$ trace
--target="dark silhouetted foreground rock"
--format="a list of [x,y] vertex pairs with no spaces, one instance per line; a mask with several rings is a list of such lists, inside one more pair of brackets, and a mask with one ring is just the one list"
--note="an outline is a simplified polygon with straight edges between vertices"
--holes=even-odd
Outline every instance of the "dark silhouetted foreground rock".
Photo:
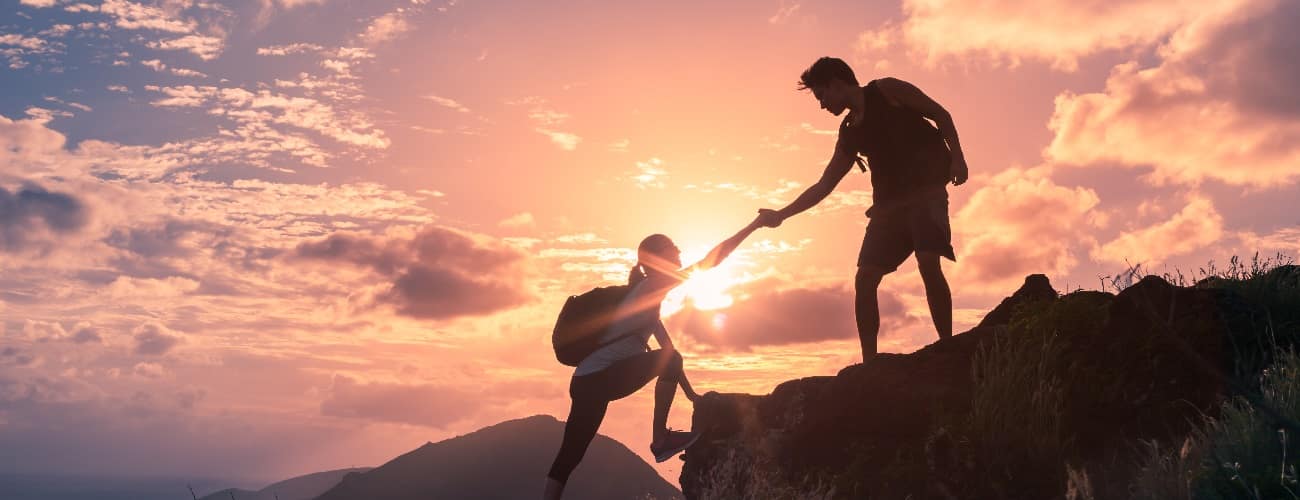
[[1133,458],[1143,440],[1177,444],[1204,415],[1214,415],[1227,392],[1224,374],[1235,373],[1237,356],[1226,355],[1234,318],[1251,316],[1235,309],[1246,307],[1225,290],[1175,286],[1150,276],[1117,294],[1081,291],[1060,297],[1043,275],[1032,275],[972,330],[908,354],[880,354],[864,364],[848,366],[834,376],[813,377],[781,383],[770,395],[710,394],[695,407],[694,426],[705,434],[686,454],[680,482],[687,498],[764,493],[746,489],[757,475],[776,476],[759,482],[791,485],[850,498],[1061,498],[1073,472],[1100,498],[1124,496],[1133,475]]
[[[337,486],[320,496],[320,500],[487,499],[538,498],[562,436],[563,423],[550,416],[541,415],[499,423],[468,434],[436,443],[429,443],[365,473],[348,474]],[[620,443],[603,435],[597,435],[582,462],[573,474],[565,492],[565,499],[681,498],[681,492],[667,482],[648,464]]]

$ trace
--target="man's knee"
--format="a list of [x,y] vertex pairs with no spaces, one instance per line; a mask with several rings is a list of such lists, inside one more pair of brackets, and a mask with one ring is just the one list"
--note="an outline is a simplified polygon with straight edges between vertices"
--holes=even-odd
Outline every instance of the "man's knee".
[[665,349],[664,352],[664,373],[676,374],[681,372],[683,368],[683,359],[679,351],[675,349]]

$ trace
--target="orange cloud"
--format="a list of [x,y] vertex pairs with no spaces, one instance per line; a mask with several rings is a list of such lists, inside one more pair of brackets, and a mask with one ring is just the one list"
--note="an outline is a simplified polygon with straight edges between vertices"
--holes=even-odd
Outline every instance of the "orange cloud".
[[1100,246],[1094,253],[1094,257],[1112,262],[1150,265],[1160,259],[1188,253],[1219,241],[1224,236],[1223,219],[1208,198],[1192,197],[1184,208],[1170,219],[1148,227],[1125,232],[1111,241]]

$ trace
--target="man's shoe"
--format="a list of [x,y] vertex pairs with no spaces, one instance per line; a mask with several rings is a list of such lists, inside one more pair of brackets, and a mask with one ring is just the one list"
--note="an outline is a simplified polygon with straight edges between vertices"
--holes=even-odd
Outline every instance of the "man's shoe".
[[656,461],[661,463],[675,456],[688,448],[697,441],[700,436],[698,432],[690,432],[669,430],[666,434],[663,440],[659,443],[653,443],[650,448],[655,457]]

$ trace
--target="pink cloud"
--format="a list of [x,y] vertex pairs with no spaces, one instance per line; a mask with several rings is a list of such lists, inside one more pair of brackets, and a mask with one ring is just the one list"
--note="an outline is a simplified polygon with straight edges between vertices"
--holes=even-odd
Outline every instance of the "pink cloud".
[[[213,87],[188,88],[183,86],[175,89],[183,92],[187,99],[182,105],[199,105],[192,99],[200,96],[208,103],[215,106],[229,106],[246,109],[249,113],[224,112],[233,119],[247,123],[264,123],[268,122],[316,131],[345,144],[370,148],[384,149],[390,145],[390,140],[368,120],[359,114],[338,110],[329,104],[316,99],[290,96],[263,90],[253,93],[240,88],[217,89]],[[164,88],[163,92],[168,94],[173,88]]]
[[902,50],[933,64],[975,55],[1016,65],[1026,59],[1047,62],[1057,69],[1074,71],[1080,58],[1100,51],[1149,46],[1159,42],[1171,32],[1206,11],[1242,3],[1238,0],[1218,0],[1212,3],[1162,0],[1141,0],[1124,2],[1051,0],[1035,2],[1031,8],[1019,0],[994,0],[975,2],[904,0],[903,5],[904,18],[902,22],[866,32],[858,39],[857,52],[859,60],[888,61]]
[[12,193],[0,185],[0,253],[32,252],[38,254],[48,254],[53,246],[58,244],[60,235],[76,232],[86,226],[88,218],[87,207],[77,198],[65,193],[53,192],[29,183]]
[[1294,82],[1300,75],[1300,62],[1292,54],[1295,41],[1293,26],[1300,21],[1300,3],[1286,1],[1256,0],[1229,12],[1209,11],[1172,35],[1170,42],[1160,48],[1160,62],[1151,68],[1132,62],[1115,67],[1101,92],[1079,94],[1068,92],[1058,96],[1050,127],[1056,134],[1045,154],[1055,162],[1080,165],[1115,164],[1150,170],[1149,182],[1195,184],[1209,180],[1254,187],[1279,187],[1300,179],[1300,106],[1295,105]]
[[[12,120],[0,114],[0,166],[11,163],[40,161],[51,153],[61,151],[66,138],[61,134],[46,127],[46,121],[31,119]],[[5,169],[0,169],[0,175],[7,173]]]
[[150,48],[162,50],[179,50],[188,51],[196,55],[204,61],[216,58],[221,52],[224,46],[224,40],[218,37],[204,35],[190,34],[182,37],[151,42],[147,44]]
[[375,297],[376,301],[394,306],[399,313],[418,318],[441,319],[488,314],[515,307],[531,300],[531,294],[524,285],[524,254],[504,243],[446,228],[430,225],[410,237],[379,238],[358,234],[338,232],[322,240],[300,244],[293,250],[296,257],[307,260],[347,262],[372,271],[388,283],[387,288]]
[[141,362],[134,365],[132,372],[137,376],[149,379],[157,379],[163,377],[166,369],[157,363]]
[[958,259],[951,267],[950,277],[955,290],[995,293],[1004,293],[1015,288],[1026,275],[1036,273],[1055,275],[1066,273],[1075,266],[1081,252],[1095,244],[1094,232],[1099,222],[1092,212],[1101,200],[1091,189],[1058,185],[1050,177],[1050,169],[1042,168],[1025,170],[1014,168],[999,173],[978,189],[953,218],[954,244]]
[[147,321],[133,330],[134,352],[141,355],[158,356],[166,354],[184,341],[183,335],[155,321]]
[[359,38],[365,44],[373,46],[395,39],[411,29],[411,24],[406,20],[406,16],[400,9],[380,16],[371,21]]
[[148,29],[174,33],[188,33],[196,30],[196,24],[189,20],[176,19],[160,8],[123,0],[105,0],[98,10],[113,17],[117,26],[124,29]]

